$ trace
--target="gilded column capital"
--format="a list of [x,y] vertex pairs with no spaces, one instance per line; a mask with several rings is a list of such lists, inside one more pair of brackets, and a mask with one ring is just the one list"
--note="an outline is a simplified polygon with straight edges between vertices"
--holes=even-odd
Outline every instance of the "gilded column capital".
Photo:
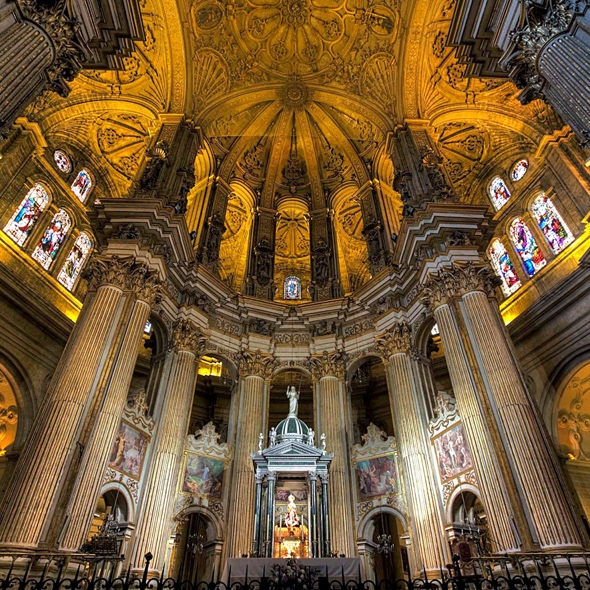
[[410,352],[412,345],[412,337],[410,325],[407,322],[403,321],[394,323],[389,331],[376,337],[376,343],[375,348],[380,355],[386,360],[395,354],[406,353]]
[[325,377],[333,376],[343,380],[345,367],[343,355],[339,352],[328,353],[327,351],[324,351],[321,357],[310,357],[308,361],[308,365],[314,379],[318,381]]
[[101,285],[111,285],[125,291],[128,285],[128,278],[135,264],[134,258],[126,258],[122,259],[117,256],[107,257],[109,258],[95,256],[90,261],[83,275],[88,282],[88,291],[96,291]]
[[148,266],[144,264],[140,264],[133,267],[127,277],[127,288],[136,293],[138,299],[145,302],[150,306],[159,298],[161,291],[161,284],[157,272],[151,271]]
[[201,355],[207,340],[196,326],[190,320],[182,319],[175,323],[172,330],[172,334],[169,345],[169,350],[183,351],[191,353],[198,357]]
[[254,376],[258,376],[265,379],[270,378],[277,364],[275,357],[273,356],[262,355],[259,350],[254,353],[243,351],[242,356],[240,360],[239,373],[241,377]]
[[470,262],[464,265],[454,264],[450,267],[440,269],[438,273],[430,275],[424,286],[424,294],[430,307],[436,308],[454,298],[460,298],[467,293],[479,291],[490,297],[495,297],[495,288],[500,285],[500,280],[488,265],[480,265]]

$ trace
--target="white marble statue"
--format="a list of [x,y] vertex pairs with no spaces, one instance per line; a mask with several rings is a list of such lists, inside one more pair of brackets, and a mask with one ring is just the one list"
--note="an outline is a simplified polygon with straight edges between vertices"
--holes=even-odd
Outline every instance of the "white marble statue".
[[288,386],[286,394],[289,400],[289,412],[288,416],[292,416],[296,417],[298,412],[298,404],[299,394],[294,386]]
[[322,433],[320,437],[321,450],[322,450],[325,455],[326,452],[326,437],[325,433]]
[[260,433],[259,436],[259,454],[262,453],[263,448],[264,438],[263,433]]
[[272,447],[276,445],[276,431],[275,427],[272,427],[269,433],[269,446]]
[[313,429],[310,429],[308,432],[308,437],[307,441],[308,445],[313,447],[315,443],[315,433]]

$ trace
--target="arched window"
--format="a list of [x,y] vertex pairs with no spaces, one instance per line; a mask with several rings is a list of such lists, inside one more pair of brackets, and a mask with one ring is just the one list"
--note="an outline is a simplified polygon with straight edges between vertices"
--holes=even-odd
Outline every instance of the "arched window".
[[62,150],[56,150],[54,153],[54,160],[56,165],[59,170],[65,174],[69,174],[72,170],[72,166],[71,161],[68,155]]
[[527,159],[519,159],[513,166],[511,170],[511,181],[518,181],[523,178],[527,171],[529,166]]
[[22,246],[31,232],[40,215],[46,207],[49,202],[49,197],[43,186],[39,184],[35,184],[29,191],[5,227],[3,231],[15,241],[20,246]]
[[65,286],[68,290],[72,290],[83,266],[92,248],[92,241],[85,233],[81,233],[76,240],[63,265],[57,277],[58,281]]
[[71,226],[71,220],[66,211],[60,209],[54,216],[50,224],[45,231],[43,236],[31,256],[40,263],[45,269],[49,269],[50,266]]
[[81,202],[84,203],[92,188],[93,182],[89,172],[84,169],[82,169],[77,175],[74,181],[71,186],[71,189]]
[[294,276],[290,276],[285,278],[284,285],[284,299],[301,299],[301,283],[299,278]]
[[531,209],[532,213],[549,244],[553,252],[557,254],[561,251],[575,239],[551,201],[544,193],[540,193],[533,202]]
[[495,209],[499,210],[507,203],[510,198],[511,194],[502,178],[497,176],[491,180],[488,190],[490,198]]
[[510,237],[518,253],[522,260],[525,270],[529,276],[532,276],[546,264],[546,260],[543,255],[529,229],[521,218],[517,218],[512,221],[509,229]]
[[509,295],[517,290],[521,286],[521,282],[516,274],[514,267],[509,255],[501,241],[497,238],[492,241],[488,251],[490,259],[493,267],[496,273],[502,280],[502,288],[505,294]]

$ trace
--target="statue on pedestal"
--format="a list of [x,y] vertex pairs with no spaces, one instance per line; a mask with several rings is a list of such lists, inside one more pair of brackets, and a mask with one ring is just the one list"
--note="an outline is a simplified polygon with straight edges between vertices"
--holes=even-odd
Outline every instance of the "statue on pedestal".
[[288,386],[286,394],[289,400],[289,410],[288,417],[292,416],[296,417],[298,412],[298,404],[299,394],[294,386]]

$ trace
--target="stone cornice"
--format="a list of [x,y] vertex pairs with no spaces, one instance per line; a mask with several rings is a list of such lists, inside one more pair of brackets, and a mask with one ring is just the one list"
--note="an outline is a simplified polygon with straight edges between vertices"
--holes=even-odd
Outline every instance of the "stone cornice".
[[314,380],[318,381],[325,377],[333,376],[343,380],[344,376],[345,366],[343,354],[339,352],[327,353],[329,352],[324,351],[321,357],[310,357],[308,363],[309,368],[312,373]]
[[480,291],[491,297],[495,297],[497,288],[500,280],[488,265],[469,263],[462,265],[454,263],[450,268],[442,268],[436,274],[430,275],[424,286],[423,292],[427,303],[431,308],[435,309],[455,298],[460,298],[467,293]]

